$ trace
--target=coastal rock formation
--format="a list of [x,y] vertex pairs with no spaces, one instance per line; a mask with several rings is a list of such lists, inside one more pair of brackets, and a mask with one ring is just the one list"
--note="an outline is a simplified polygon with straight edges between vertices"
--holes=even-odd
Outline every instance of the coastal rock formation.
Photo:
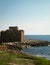
[[48,46],[49,44],[49,42],[48,41],[36,40],[32,40],[28,39],[23,42],[23,43],[27,45],[25,46],[38,46],[36,47],[41,46]]

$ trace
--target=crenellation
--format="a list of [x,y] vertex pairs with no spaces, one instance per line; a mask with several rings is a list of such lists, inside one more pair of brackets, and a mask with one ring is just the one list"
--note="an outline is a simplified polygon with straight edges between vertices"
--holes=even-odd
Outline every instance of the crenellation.
[[9,26],[9,30],[17,30],[18,32],[18,27],[17,26],[13,27],[14,26],[10,27]]

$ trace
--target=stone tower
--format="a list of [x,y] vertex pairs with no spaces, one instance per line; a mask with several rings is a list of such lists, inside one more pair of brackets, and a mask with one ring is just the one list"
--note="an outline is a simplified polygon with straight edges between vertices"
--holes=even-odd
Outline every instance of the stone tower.
[[10,29],[3,31],[1,31],[0,34],[1,34],[0,37],[0,41],[5,42],[23,42],[24,40],[24,30],[18,30],[18,27],[16,26],[12,27],[14,26],[10,27],[8,28]]
[[23,30],[19,30],[19,41],[23,42],[24,40],[24,31]]

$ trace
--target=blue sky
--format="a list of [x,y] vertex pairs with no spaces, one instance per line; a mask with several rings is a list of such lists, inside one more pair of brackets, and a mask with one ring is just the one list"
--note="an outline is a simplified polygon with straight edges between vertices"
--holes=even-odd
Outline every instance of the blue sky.
[[27,35],[31,34],[30,35],[34,34],[32,35],[36,34],[40,35],[40,34],[44,35],[42,34],[48,35],[46,34],[50,35],[50,0],[0,0],[0,30],[4,30],[8,29],[9,26],[18,26],[20,30],[21,29],[23,29],[25,32],[25,34],[29,34]]

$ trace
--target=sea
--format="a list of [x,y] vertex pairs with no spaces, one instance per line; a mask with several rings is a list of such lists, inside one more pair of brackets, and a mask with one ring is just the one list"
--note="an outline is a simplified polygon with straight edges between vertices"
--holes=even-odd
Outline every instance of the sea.
[[[38,57],[42,57],[47,59],[50,60],[50,46],[41,46],[39,47],[29,47],[24,49],[24,51],[25,53],[34,55]],[[24,38],[27,39],[37,40],[41,40],[50,42],[50,35],[25,35]]]
[[24,38],[27,39],[37,40],[41,40],[50,42],[50,35],[25,35]]

